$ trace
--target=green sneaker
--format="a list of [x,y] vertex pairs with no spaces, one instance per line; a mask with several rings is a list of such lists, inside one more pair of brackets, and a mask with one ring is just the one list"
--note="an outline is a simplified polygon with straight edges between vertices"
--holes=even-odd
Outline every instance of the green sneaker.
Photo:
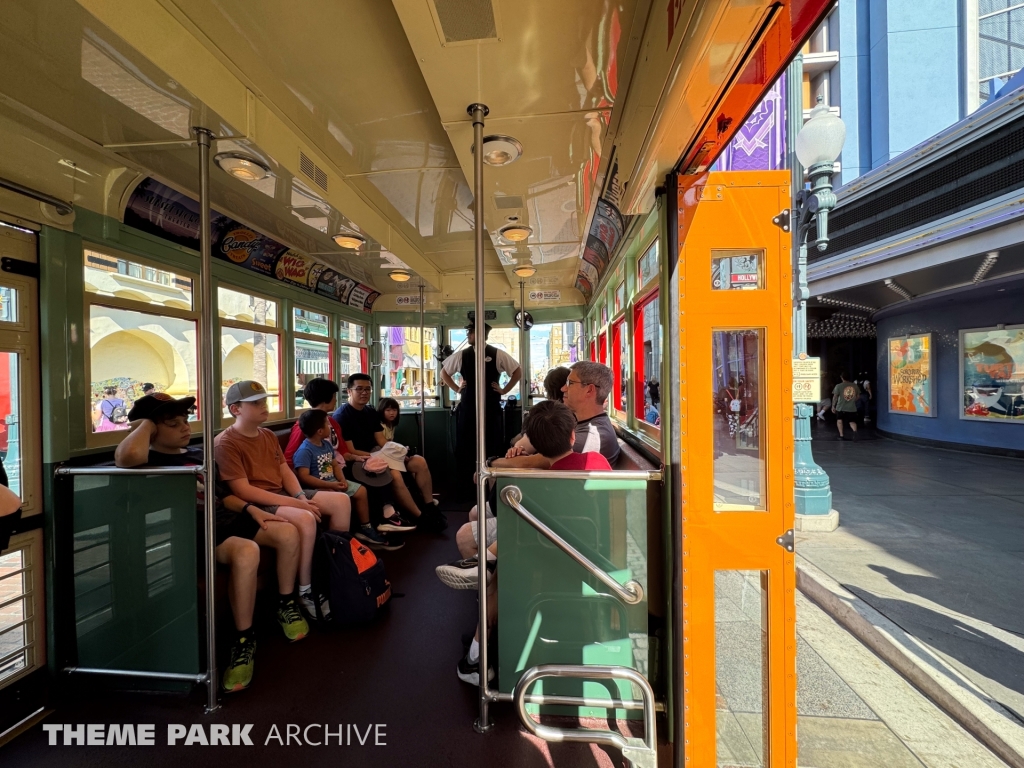
[[277,612],[277,619],[284,632],[285,636],[291,641],[296,641],[305,637],[309,632],[309,626],[306,620],[302,616],[294,599],[291,599],[279,605]]
[[231,648],[230,661],[224,672],[222,684],[224,692],[235,692],[243,690],[248,687],[252,679],[254,668],[254,655],[256,647],[255,638],[243,637]]

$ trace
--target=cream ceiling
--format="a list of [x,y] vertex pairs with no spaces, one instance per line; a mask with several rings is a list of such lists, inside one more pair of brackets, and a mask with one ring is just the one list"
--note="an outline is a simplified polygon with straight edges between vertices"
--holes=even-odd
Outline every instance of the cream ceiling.
[[[0,154],[0,175],[116,217],[129,182],[150,173],[186,193],[196,194],[196,153],[189,129],[198,125],[214,129],[220,151],[238,149],[258,155],[272,168],[273,177],[251,186],[214,171],[212,188],[214,207],[385,291],[408,292],[384,278],[386,267],[407,264],[444,301],[464,301],[472,297],[473,242],[471,126],[465,107],[478,100],[490,108],[485,133],[507,134],[521,141],[525,154],[512,166],[485,169],[485,225],[492,239],[486,252],[487,294],[496,298],[519,294],[511,265],[528,257],[539,268],[530,285],[561,289],[563,303],[583,302],[573,287],[580,252],[615,146],[625,180],[636,166],[644,177],[627,189],[632,212],[643,208],[639,189],[668,170],[737,65],[766,0],[617,0],[308,0],[299,4],[259,0],[7,0],[0,22],[0,137],[38,146],[18,158]],[[516,250],[497,235],[512,216],[534,228],[528,246]],[[359,252],[343,251],[328,236],[342,227],[361,231],[369,240]],[[703,74],[669,105],[684,63]],[[677,6],[681,33],[666,37],[663,20],[668,2]],[[319,168],[321,184],[301,173],[300,151]],[[667,129],[657,123],[670,106],[676,121]],[[67,161],[77,165],[69,181]]]

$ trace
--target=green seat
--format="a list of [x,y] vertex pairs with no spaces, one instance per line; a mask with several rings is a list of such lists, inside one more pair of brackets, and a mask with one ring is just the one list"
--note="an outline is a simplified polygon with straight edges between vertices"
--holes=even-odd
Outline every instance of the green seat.
[[[616,483],[581,479],[536,477],[499,480],[498,536],[499,540],[498,617],[499,649],[499,691],[510,693],[525,670],[541,664],[612,665],[631,667],[648,674],[648,620],[646,600],[630,607],[500,500],[502,487],[515,484],[523,494],[523,506],[621,584],[635,578],[647,590],[647,490],[645,482]],[[536,683],[531,692],[569,696],[634,699],[628,683],[547,678]],[[611,714],[605,708],[529,706],[530,711],[586,717],[606,717]],[[615,717],[638,716],[618,709]]]
[[196,674],[200,672],[199,614],[197,608],[197,533],[196,478],[191,475],[91,475],[74,477],[73,505],[73,570],[77,665],[82,667]]

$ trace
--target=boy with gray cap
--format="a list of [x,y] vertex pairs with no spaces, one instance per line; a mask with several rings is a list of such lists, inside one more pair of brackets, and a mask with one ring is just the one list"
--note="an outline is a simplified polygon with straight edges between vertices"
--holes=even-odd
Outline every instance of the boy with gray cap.
[[219,478],[228,485],[234,495],[288,520],[298,528],[300,536],[299,587],[299,603],[310,617],[317,619],[317,607],[325,620],[330,616],[330,607],[326,597],[312,592],[312,561],[318,522],[323,521],[329,529],[347,532],[350,527],[351,501],[344,493],[319,490],[303,490],[293,472],[287,465],[275,433],[260,426],[268,419],[267,391],[258,381],[244,380],[231,385],[225,396],[225,404],[236,421],[215,438],[216,463]]

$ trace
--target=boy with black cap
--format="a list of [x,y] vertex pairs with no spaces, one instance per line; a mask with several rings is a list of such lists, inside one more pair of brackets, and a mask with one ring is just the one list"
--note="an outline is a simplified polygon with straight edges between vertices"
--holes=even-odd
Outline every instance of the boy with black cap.
[[[274,548],[277,553],[277,573],[279,590],[278,621],[288,639],[296,641],[308,634],[308,624],[302,617],[294,598],[295,583],[299,558],[299,534],[297,528],[282,517],[273,515],[244,501],[236,496],[223,494],[218,499],[216,519],[216,559],[231,568],[229,596],[237,633],[222,683],[224,691],[243,690],[252,679],[256,643],[253,622],[260,545]],[[203,449],[198,446],[190,447],[191,429],[187,416],[194,410],[195,397],[175,399],[164,393],[155,393],[138,399],[129,413],[130,431],[115,450],[115,462],[119,467],[154,466],[201,466],[204,461]],[[201,511],[203,487],[200,478],[199,493]]]
[[310,617],[329,619],[330,607],[326,597],[312,592],[312,561],[318,522],[323,520],[331,530],[348,532],[350,527],[351,505],[349,497],[343,493],[323,490],[303,490],[293,472],[286,463],[276,435],[261,426],[268,418],[267,391],[260,382],[246,380],[230,385],[225,396],[225,403],[236,421],[215,438],[216,461],[219,479],[228,485],[232,493],[245,501],[262,506],[269,512],[285,518],[298,528],[300,536],[299,583],[299,604]]

